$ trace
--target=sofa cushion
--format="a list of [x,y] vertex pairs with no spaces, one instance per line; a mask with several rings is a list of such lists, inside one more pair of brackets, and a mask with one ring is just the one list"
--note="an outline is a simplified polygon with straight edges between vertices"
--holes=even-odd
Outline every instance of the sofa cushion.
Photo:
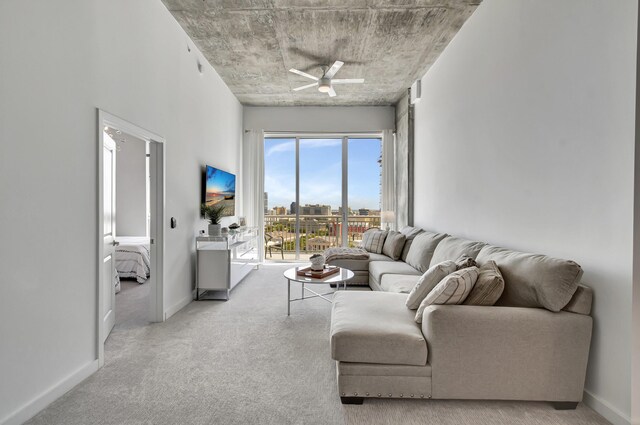
[[593,296],[593,291],[590,287],[580,284],[577,289],[569,303],[563,308],[563,312],[564,311],[585,315],[590,315],[591,311]]
[[387,261],[373,261],[369,263],[369,270],[370,282],[371,280],[380,285],[382,276],[386,274],[397,274],[420,275],[421,273],[406,263],[398,261],[389,262]]
[[452,261],[445,261],[429,268],[419,279],[410,292],[405,305],[410,309],[414,310],[418,308],[424,299],[436,286],[440,281],[450,274],[457,270],[457,264]]
[[383,252],[382,251],[387,234],[387,232],[376,228],[372,228],[364,232],[362,239],[361,245],[366,251],[379,254]]
[[405,226],[399,231],[406,236],[406,240],[401,256],[401,260],[406,262],[406,260],[409,250],[414,238],[419,234],[423,232],[421,228],[409,226]]
[[387,256],[395,260],[400,259],[404,245],[406,240],[406,236],[400,232],[390,231],[387,235],[383,247],[382,253]]
[[348,269],[354,271],[366,271],[368,276],[369,262],[372,261],[387,261],[392,262],[392,259],[382,254],[369,253],[369,259],[338,259],[332,260],[328,262],[329,264]]
[[402,293],[409,294],[420,278],[420,275],[393,274],[384,274],[381,278],[380,285],[381,289],[387,292]]
[[522,307],[546,308],[551,311],[557,312],[567,305],[576,291],[583,272],[580,266],[573,261],[558,259],[542,255],[519,252],[493,246],[485,246],[478,255],[477,260],[478,264],[482,265],[491,260],[495,261],[501,272],[505,282],[505,290],[496,305]]
[[413,320],[413,312],[405,307],[406,295],[384,292],[340,291],[335,294],[333,301],[330,337],[331,353],[332,359],[345,362],[371,363],[424,366],[427,361],[427,345],[420,328]]
[[435,250],[431,259],[431,264],[437,264],[449,260],[455,261],[463,256],[467,256],[475,260],[482,247],[486,245],[486,243],[468,240],[452,236],[446,236],[438,245]]
[[[432,257],[437,246],[447,235],[445,234],[429,232],[425,231],[417,235],[413,240],[406,258],[406,263],[423,273],[428,270],[432,261]],[[456,256],[453,260],[457,258]]]
[[479,268],[479,276],[473,288],[467,298],[465,299],[464,304],[468,305],[491,306],[495,304],[502,294],[504,290],[504,280],[500,272],[498,267],[494,261],[490,260]]
[[469,294],[477,280],[479,272],[477,267],[469,267],[454,272],[449,275],[439,282],[433,290],[427,295],[418,308],[415,315],[415,322],[422,323],[423,312],[429,305],[452,305],[461,304]]

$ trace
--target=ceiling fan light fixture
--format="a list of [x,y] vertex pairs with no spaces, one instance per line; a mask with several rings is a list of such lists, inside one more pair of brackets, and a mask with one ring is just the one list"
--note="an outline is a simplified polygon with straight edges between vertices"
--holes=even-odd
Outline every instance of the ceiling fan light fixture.
[[321,78],[318,84],[318,91],[324,93],[328,93],[331,89],[331,83],[330,79],[325,78]]

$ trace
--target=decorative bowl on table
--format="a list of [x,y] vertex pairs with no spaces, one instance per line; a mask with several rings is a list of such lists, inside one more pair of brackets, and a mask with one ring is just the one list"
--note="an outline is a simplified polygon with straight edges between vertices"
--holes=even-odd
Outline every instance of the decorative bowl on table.
[[311,263],[311,269],[315,271],[322,271],[324,268],[325,261],[325,257],[323,255],[319,254],[313,254],[309,259]]

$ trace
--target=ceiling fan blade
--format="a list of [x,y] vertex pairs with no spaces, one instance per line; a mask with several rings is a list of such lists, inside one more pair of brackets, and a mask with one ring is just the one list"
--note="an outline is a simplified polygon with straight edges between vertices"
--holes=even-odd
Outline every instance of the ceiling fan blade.
[[365,80],[361,78],[359,79],[333,79],[330,81],[334,84],[343,84],[360,83],[364,83]]
[[299,87],[293,89],[293,91],[298,91],[313,87],[317,86],[317,83],[312,83],[307,85]]
[[293,68],[289,70],[291,72],[316,81],[320,80],[318,78],[299,70]]
[[338,71],[344,64],[343,62],[339,61],[335,61],[334,63],[329,70],[325,73],[325,77],[331,79]]
[[334,89],[333,88],[332,86],[328,92],[328,95],[331,97],[335,97],[337,95]]

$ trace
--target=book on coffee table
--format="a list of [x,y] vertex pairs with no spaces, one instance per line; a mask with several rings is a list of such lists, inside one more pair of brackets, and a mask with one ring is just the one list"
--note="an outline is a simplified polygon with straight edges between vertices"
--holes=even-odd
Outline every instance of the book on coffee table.
[[336,266],[325,265],[323,269],[318,271],[313,270],[309,267],[302,268],[297,270],[297,275],[311,278],[322,279],[329,276],[339,272],[340,267]]

